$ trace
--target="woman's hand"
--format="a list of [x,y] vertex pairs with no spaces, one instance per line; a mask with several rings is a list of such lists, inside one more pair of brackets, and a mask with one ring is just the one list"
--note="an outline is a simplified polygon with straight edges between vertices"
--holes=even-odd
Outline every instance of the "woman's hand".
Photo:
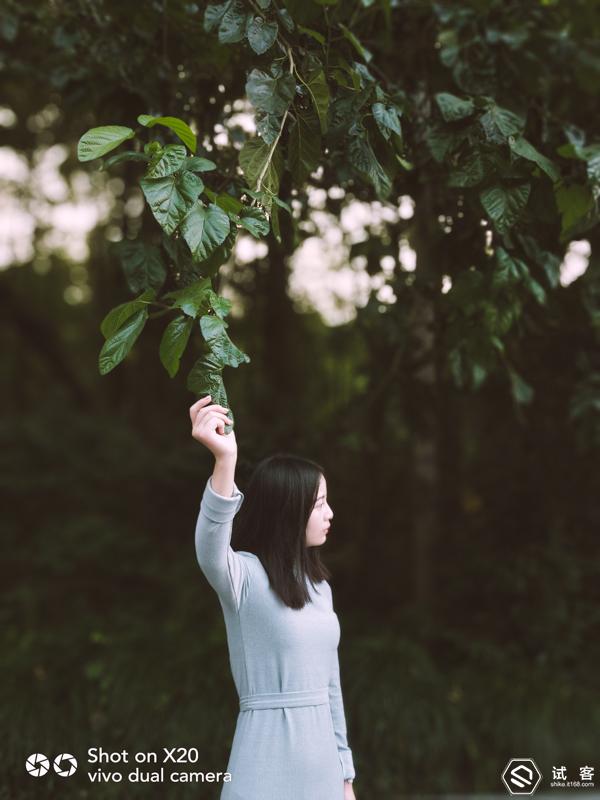
[[353,783],[344,781],[344,800],[357,800],[353,789]]
[[209,404],[211,397],[207,395],[199,400],[190,407],[190,416],[192,424],[192,437],[204,445],[212,452],[216,460],[225,457],[237,457],[237,444],[235,434],[232,430],[229,434],[225,434],[225,424],[233,424],[232,420],[226,415],[229,409],[217,404]]

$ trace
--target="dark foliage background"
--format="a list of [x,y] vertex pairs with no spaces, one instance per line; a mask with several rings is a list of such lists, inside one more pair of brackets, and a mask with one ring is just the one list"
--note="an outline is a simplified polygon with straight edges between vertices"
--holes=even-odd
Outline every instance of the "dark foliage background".
[[[566,764],[572,776],[598,758],[599,577],[598,565],[600,405],[598,228],[570,235],[591,244],[588,272],[568,286],[546,284],[546,304],[529,299],[508,353],[534,395],[489,363],[483,380],[458,386],[447,366],[451,338],[429,341],[422,315],[432,313],[432,328],[449,324],[446,302],[397,267],[393,279],[398,301],[384,310],[373,295],[352,322],[334,328],[287,297],[288,257],[305,234],[282,215],[283,245],[269,237],[269,254],[248,265],[234,262],[228,281],[238,293],[244,312],[231,322],[232,335],[253,361],[225,375],[240,448],[239,486],[262,455],[285,448],[325,464],[335,520],[324,556],[333,573],[334,600],[342,625],[340,656],[350,744],[354,751],[359,800],[416,794],[500,790],[499,774],[510,757],[531,754],[547,777],[553,765]],[[220,606],[196,565],[192,530],[211,461],[190,436],[188,410],[193,399],[180,376],[170,381],[156,357],[162,330],[149,327],[124,364],[103,379],[98,375],[99,325],[109,308],[127,299],[125,280],[110,250],[110,229],[152,229],[153,220],[127,216],[125,206],[135,165],[124,165],[111,216],[90,234],[86,302],[65,303],[65,290],[73,284],[73,259],[43,249],[50,221],[37,223],[32,257],[0,273],[3,403],[0,466],[3,533],[0,702],[6,775],[0,797],[218,797],[214,786],[92,786],[84,777],[86,748],[150,750],[176,746],[198,747],[200,770],[225,770],[237,709]],[[76,144],[83,131],[96,124],[131,123],[138,113],[176,114],[196,121],[200,131],[211,132],[227,104],[242,96],[252,54],[246,46],[224,46],[202,29],[202,8],[181,2],[136,4],[105,2],[10,3],[2,24],[1,95],[17,121],[3,131],[5,143],[33,163],[37,150],[60,142],[69,147],[61,172],[67,178],[77,170]],[[558,116],[598,139],[597,119],[591,111],[600,80],[597,10],[586,2],[464,3],[443,15],[436,3],[373,4],[388,9],[388,26],[368,26],[369,2],[347,17],[384,70],[413,92],[462,91],[490,52],[490,30],[503,30],[505,51],[499,71],[527,53],[546,62],[546,96]],[[409,220],[362,245],[371,265],[407,235],[421,256],[417,272],[450,273],[471,243],[460,229],[441,242],[434,235],[438,211],[449,195],[436,164],[420,161],[413,142],[417,172],[407,190],[417,199],[417,233]],[[434,42],[441,25],[460,33],[468,22],[476,33],[460,73],[439,63]],[[36,781],[24,773],[27,754],[75,753],[81,768],[68,782],[49,775]],[[527,231],[558,254],[559,235],[531,219]],[[344,201],[325,200],[335,215],[349,198],[372,199],[372,189],[357,182]],[[28,207],[41,187],[4,185]],[[236,164],[231,146],[220,153],[224,174]],[[476,320],[459,335],[477,342],[482,331]],[[337,185],[333,167],[314,186]],[[525,70],[510,79],[527,95]],[[300,192],[302,220],[311,213],[305,192]],[[289,176],[279,194],[291,198]],[[94,175],[99,192],[107,179]]]

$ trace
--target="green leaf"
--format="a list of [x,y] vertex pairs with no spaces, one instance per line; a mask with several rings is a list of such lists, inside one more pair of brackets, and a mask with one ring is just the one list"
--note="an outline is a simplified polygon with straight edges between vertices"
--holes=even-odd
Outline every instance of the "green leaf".
[[247,194],[252,197],[257,199],[266,208],[270,208],[273,203],[284,209],[292,216],[292,210],[289,204],[282,200],[277,196],[265,191],[255,191],[246,187],[242,187],[242,192]]
[[207,314],[200,318],[200,325],[204,339],[209,343],[222,335],[229,326],[225,320],[219,316]]
[[125,151],[118,154],[116,154],[103,161],[100,167],[101,170],[106,170],[115,165],[127,161],[140,161],[147,162],[151,159],[146,154],[133,151]]
[[486,163],[479,151],[472,151],[467,153],[460,165],[459,169],[451,171],[446,184],[450,187],[469,187],[474,186],[481,182],[486,176]]
[[486,188],[480,192],[480,201],[499,232],[504,234],[516,222],[527,202],[530,191],[530,183],[509,187],[497,185]]
[[263,211],[257,208],[247,208],[242,211],[240,218],[240,225],[247,230],[256,238],[260,238],[267,235],[270,229],[269,221],[266,217]]
[[228,235],[223,243],[212,252],[206,260],[201,262],[201,267],[204,274],[209,275],[215,275],[222,264],[228,260],[230,256],[237,237],[237,228],[233,224]]
[[344,36],[352,45],[367,64],[372,60],[372,53],[363,46],[353,32],[348,29],[343,23],[337,23],[342,31]]
[[232,3],[232,0],[226,0],[228,1],[218,4],[209,4],[206,8],[204,13],[203,24],[204,29],[206,32],[210,32],[219,26],[225,13]]
[[360,91],[354,91],[350,94],[345,92],[343,96],[338,96],[331,104],[329,118],[330,124],[329,135],[342,139],[346,137],[350,128],[357,123],[357,120],[362,118],[363,114],[361,111],[365,105],[369,102],[372,92],[370,87]]
[[192,172],[202,172],[211,171],[217,168],[217,165],[211,160],[201,157],[194,156],[186,158],[183,168]]
[[284,170],[283,158],[278,147],[271,155],[271,147],[256,137],[256,139],[247,140],[239,153],[239,164],[251,189],[258,189],[258,179],[262,174],[261,186],[274,194],[278,193],[280,177]]
[[241,189],[242,194],[246,194],[260,201],[262,205],[266,206],[270,205],[271,197],[268,192],[253,190],[244,185]]
[[391,180],[377,159],[366,135],[353,135],[349,137],[348,152],[350,162],[359,172],[363,173],[372,183],[379,198],[386,199],[391,189]]
[[129,240],[125,239],[115,244],[113,248],[120,261],[130,290],[135,293],[151,288],[160,291],[166,279],[167,271],[159,250],[157,247],[140,240]]
[[192,207],[182,222],[181,227],[182,234],[189,246],[195,261],[204,261],[219,245],[223,243],[230,230],[230,220],[226,213],[217,205],[212,202],[207,208],[199,200]]
[[600,145],[596,144],[587,148],[587,155],[586,160],[587,174],[594,196],[598,198],[600,191]]
[[289,131],[288,156],[289,168],[296,184],[303,184],[312,172],[318,168],[321,157],[321,140],[319,123],[314,113],[303,114],[298,110],[297,117]]
[[511,386],[512,394],[517,403],[522,404],[528,404],[532,401],[534,394],[534,390],[529,384],[525,382],[523,378],[511,368],[508,369],[511,382]]
[[328,125],[328,114],[330,98],[329,89],[325,77],[324,71],[319,69],[308,77],[304,83],[312,99],[313,105],[318,117],[321,131],[324,135],[327,131]]
[[472,384],[474,389],[477,390],[482,385],[486,378],[488,373],[486,366],[477,362],[473,362],[471,365],[471,370]]
[[80,139],[78,143],[77,153],[79,161],[83,162],[93,160],[116,148],[125,141],[134,137],[135,133],[131,128],[122,126],[111,125],[89,129]]
[[522,116],[493,104],[486,113],[481,116],[479,121],[484,131],[489,142],[496,143],[505,143],[509,136],[514,135],[520,135],[525,127],[525,120]]
[[425,140],[436,162],[442,163],[448,155],[460,141],[463,136],[444,127],[435,125],[425,130]]
[[380,131],[386,140],[390,139],[391,131],[401,136],[401,129],[399,116],[397,108],[392,105],[386,106],[384,103],[378,102],[371,106],[372,113]]
[[203,181],[191,172],[185,172],[179,176],[172,175],[161,178],[144,178],[140,181],[140,185],[154,216],[166,233],[170,235],[174,232],[202,191],[204,187]]
[[105,339],[110,338],[123,324],[128,319],[135,313],[141,309],[145,308],[156,297],[156,293],[154,289],[148,289],[136,299],[119,305],[110,310],[104,318],[100,326],[100,329]]
[[196,281],[202,276],[199,267],[194,261],[187,245],[181,236],[170,237],[163,230],[162,237],[162,246],[168,257],[177,285],[181,288],[185,287]]
[[220,361],[210,350],[206,344],[207,352],[196,361],[188,377],[187,387],[200,394],[210,394],[213,400],[217,402],[215,391],[211,388],[218,385],[222,374],[223,366]]
[[496,247],[495,256],[496,266],[492,274],[491,284],[494,289],[502,288],[510,285],[518,280],[519,275],[513,260],[505,249],[501,247]]
[[586,161],[587,175],[593,195],[597,199],[600,193],[600,144],[593,144],[585,146],[572,143],[570,143],[557,148],[557,153],[567,158],[575,158]]
[[210,306],[219,318],[224,319],[231,309],[232,305],[231,301],[223,297],[218,295],[213,291],[209,292]]
[[[195,363],[190,372],[187,379],[187,388],[199,396],[210,394],[213,403],[214,402],[230,409],[228,415],[233,421],[234,419],[227,397],[222,377],[222,373],[223,367],[219,365],[218,361],[210,352],[205,355],[201,356]],[[233,426],[226,424],[224,429],[226,433],[230,432]]]
[[245,35],[247,23],[247,13],[244,3],[240,0],[234,0],[225,11],[220,23],[218,33],[218,39],[221,44],[228,43],[234,43],[242,40]]
[[560,174],[557,168],[552,161],[539,152],[537,149],[521,136],[515,137],[510,135],[508,141],[511,150],[519,156],[535,163],[555,182],[559,180]]
[[469,116],[474,113],[475,109],[474,102],[470,99],[462,99],[452,94],[443,92],[435,94],[435,99],[445,121],[454,121],[462,119]]
[[257,134],[259,135],[266,144],[272,144],[278,138],[281,125],[281,117],[267,112],[257,111],[255,118]]
[[277,8],[276,12],[279,19],[288,32],[292,32],[294,30],[295,24],[290,14],[286,8]]
[[273,44],[277,38],[278,30],[278,24],[273,22],[268,22],[259,16],[254,16],[246,31],[248,41],[254,52],[260,55],[266,52]]
[[152,159],[157,160],[160,156],[164,150],[164,146],[160,144],[160,142],[156,140],[152,140],[144,145],[144,153],[148,155]]
[[454,348],[448,354],[448,365],[456,386],[459,388],[463,388],[464,384],[463,371],[463,358],[460,349]]
[[306,27],[298,24],[298,30],[302,33],[306,34],[314,39],[319,43],[324,46],[326,42],[325,37],[319,32],[311,28]]
[[146,173],[146,177],[153,178],[165,177],[174,173],[181,167],[186,157],[186,148],[182,145],[167,145],[162,152],[157,162],[151,165]]
[[559,285],[560,279],[560,270],[562,259],[554,253],[542,249],[532,236],[523,235],[519,235],[518,238],[526,255],[541,268],[542,268],[551,287],[555,288]]
[[236,367],[243,363],[249,363],[250,359],[247,355],[233,344],[226,332],[227,323],[220,318],[214,315],[206,315],[200,318],[200,325],[203,336],[210,348],[213,356],[221,365]]
[[117,365],[123,361],[130,351],[144,327],[148,317],[148,310],[146,306],[133,314],[118,331],[106,340],[99,354],[99,368],[100,374],[105,375],[114,369]]
[[168,128],[173,131],[192,153],[195,153],[197,145],[197,137],[188,125],[182,120],[178,118],[169,116],[164,117],[162,116],[156,117],[148,115],[141,115],[136,119],[141,125],[150,128],[156,125],[160,125]]
[[292,214],[292,210],[290,205],[275,195],[273,195],[271,199],[272,199],[273,203],[280,207],[285,209],[291,216]]
[[[351,75],[355,88],[366,89],[364,88],[369,88],[375,83],[375,79],[366,65],[356,61],[352,61],[353,67]],[[381,87],[374,86],[375,93],[378,94],[377,89]],[[381,101],[381,96],[376,96],[376,100]],[[356,79],[358,79],[358,86],[356,86]]]
[[13,42],[17,35],[19,28],[19,17],[4,7],[0,25],[0,30],[3,38],[8,42]]
[[280,230],[279,217],[279,213],[277,205],[274,204],[271,208],[271,216],[270,223],[273,235],[279,244],[283,243]]
[[189,340],[193,324],[193,318],[182,315],[178,315],[169,324],[165,330],[162,337],[159,348],[159,355],[161,362],[169,374],[172,379],[179,371],[180,360]]
[[406,171],[410,171],[414,168],[414,164],[403,158],[400,155],[396,154],[396,158],[398,162]]
[[497,247],[495,255],[499,268],[495,270],[492,280],[492,286],[512,284],[521,280],[533,295],[538,303],[542,305],[546,302],[546,292],[540,283],[532,277],[528,266],[521,258],[513,257],[502,247]]
[[555,191],[556,202],[559,210],[562,216],[561,237],[566,237],[566,235],[577,230],[577,226],[581,224],[586,218],[589,212],[594,206],[594,199],[590,190],[587,186],[579,184],[573,184],[569,186],[559,186]]
[[245,207],[243,203],[235,197],[227,193],[223,193],[214,196],[214,202],[221,208],[228,213],[239,214]]
[[197,317],[200,313],[205,314],[211,306],[210,295],[212,289],[210,277],[203,277],[182,289],[174,290],[163,295],[164,299],[172,300],[172,308],[177,308],[183,311],[187,315],[193,318]]
[[546,302],[546,293],[542,285],[530,275],[529,270],[525,278],[525,283],[528,288],[535,299],[540,305],[544,305]]
[[254,68],[248,76],[245,89],[249,100],[256,109],[262,111],[277,115],[283,115],[293,99],[295,92],[295,81],[292,75],[288,73],[275,78],[264,71]]

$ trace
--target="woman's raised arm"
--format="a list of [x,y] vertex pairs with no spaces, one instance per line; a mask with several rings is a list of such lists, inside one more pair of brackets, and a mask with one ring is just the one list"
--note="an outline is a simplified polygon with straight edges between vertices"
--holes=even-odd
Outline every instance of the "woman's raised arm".
[[190,408],[193,438],[205,445],[215,456],[213,475],[208,479],[203,495],[195,532],[195,545],[198,562],[207,579],[223,601],[235,610],[239,608],[247,576],[245,562],[230,546],[233,519],[244,498],[234,481],[237,452],[237,445],[234,432],[224,433],[225,424],[232,422],[226,415],[227,409],[215,404],[208,405],[211,398],[207,396],[201,399]]

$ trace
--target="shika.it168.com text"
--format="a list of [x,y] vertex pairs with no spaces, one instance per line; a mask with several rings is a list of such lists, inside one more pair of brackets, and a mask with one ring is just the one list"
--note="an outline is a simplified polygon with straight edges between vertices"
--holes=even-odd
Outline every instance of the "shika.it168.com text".
[[[176,783],[223,782],[231,782],[231,773],[227,772],[176,770],[177,765],[196,764],[200,757],[197,748],[176,747],[172,748],[162,747],[162,752],[148,751],[138,751],[131,754],[126,750],[116,751],[106,751],[101,747],[91,747],[87,752],[89,765],[101,765],[96,770],[88,771],[89,782],[98,783],[121,782],[125,780],[132,783],[161,783],[166,780]],[[113,765],[128,765],[128,769],[112,769]]]

